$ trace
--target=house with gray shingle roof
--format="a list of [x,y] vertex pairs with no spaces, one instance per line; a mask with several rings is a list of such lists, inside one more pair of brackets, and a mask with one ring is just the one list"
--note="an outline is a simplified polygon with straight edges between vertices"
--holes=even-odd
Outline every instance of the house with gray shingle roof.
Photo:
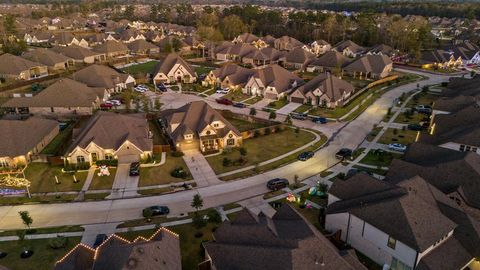
[[309,72],[331,72],[335,70],[341,71],[341,68],[351,61],[349,58],[340,53],[336,51],[329,51],[319,57],[314,59],[307,64],[306,70]]
[[28,60],[11,54],[6,53],[0,56],[0,63],[3,63],[0,66],[0,77],[17,80],[29,80],[42,77],[48,76],[48,69],[46,65]]
[[281,36],[283,37],[277,38],[274,42],[274,48],[281,51],[283,50],[288,51],[293,50],[294,48],[306,46],[303,43],[296,39],[292,37],[288,36]]
[[196,73],[190,64],[189,64],[179,55],[175,53],[171,53],[157,64],[153,73],[153,80],[154,84],[167,83],[183,82],[184,83],[192,83],[196,81],[197,74]]
[[243,88],[248,81],[251,76],[255,73],[255,70],[242,67],[232,63],[230,63],[209,72],[207,76],[203,82],[208,85],[213,85],[231,89],[239,88]]
[[93,51],[104,54],[107,58],[111,58],[120,57],[127,55],[129,51],[128,47],[124,44],[124,43],[112,40],[106,40],[105,42],[101,44],[94,47]]
[[174,110],[169,110],[162,113],[162,117],[165,121],[167,126],[167,132],[175,148],[181,151],[199,149],[203,152],[213,152],[221,150],[225,148],[236,147],[242,145],[242,136],[235,126],[234,126],[219,113],[203,101],[194,101]]
[[364,53],[366,50],[365,48],[360,46],[354,42],[350,40],[344,40],[334,46],[333,50],[339,52],[348,57],[356,57]]
[[289,69],[301,70],[305,70],[309,62],[313,61],[316,58],[314,54],[307,50],[301,47],[296,47],[288,52],[285,56],[285,61],[284,66]]
[[51,71],[66,70],[69,66],[74,65],[73,59],[63,55],[55,52],[52,50],[45,48],[39,48],[32,51],[27,52],[22,55],[23,58],[46,65]]
[[335,108],[344,104],[353,93],[355,89],[353,85],[328,73],[324,73],[317,76],[303,85],[294,90],[289,96],[290,102],[300,103],[329,108]]
[[81,47],[77,45],[71,45],[66,47],[62,46],[58,46],[51,48],[51,50],[72,59],[77,63],[92,64],[96,62],[101,62],[106,60],[105,54],[96,52],[92,50]]
[[342,68],[342,72],[349,74],[354,77],[365,78],[381,79],[389,75],[393,68],[393,63],[388,56],[382,55],[365,55],[353,61],[344,67]]
[[153,145],[148,123],[144,114],[140,113],[134,114],[120,114],[112,112],[97,111],[89,120],[81,130],[74,130],[73,142],[66,152],[64,159],[71,164],[82,163],[86,162],[92,165],[98,160],[118,160],[119,163],[126,163],[137,162],[152,155]]
[[121,73],[107,66],[103,65],[94,64],[80,70],[72,74],[72,78],[85,84],[91,87],[102,88],[106,89],[109,93],[114,92],[119,92],[123,90],[133,86],[135,83],[135,79],[130,75],[125,73]]
[[0,126],[2,130],[0,133],[0,167],[12,167],[23,166],[28,163],[48,145],[59,132],[59,126],[57,121],[48,119],[33,117],[31,117],[25,120],[0,120]]
[[137,55],[147,55],[159,53],[160,51],[159,47],[149,42],[144,39],[140,39],[127,43],[127,46],[130,51],[130,53]]

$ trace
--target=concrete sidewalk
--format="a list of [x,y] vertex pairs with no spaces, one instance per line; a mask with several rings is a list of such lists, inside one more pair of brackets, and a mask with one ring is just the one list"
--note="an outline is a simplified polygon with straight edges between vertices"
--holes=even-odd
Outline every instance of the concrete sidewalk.
[[109,199],[126,198],[140,196],[137,192],[139,179],[139,176],[129,176],[129,172],[130,164],[119,164],[116,173],[114,182],[112,187],[112,191],[110,195],[105,198]]
[[193,178],[197,184],[197,187],[204,187],[224,183],[220,181],[204,156],[197,150],[188,150],[184,152],[185,156],[184,154],[183,158],[192,175]]
[[85,225],[83,226],[85,230],[82,236],[81,243],[92,247],[95,241],[98,234],[105,234],[108,236],[107,237],[112,234],[115,233],[116,227],[121,223],[101,223],[103,224],[99,224]]

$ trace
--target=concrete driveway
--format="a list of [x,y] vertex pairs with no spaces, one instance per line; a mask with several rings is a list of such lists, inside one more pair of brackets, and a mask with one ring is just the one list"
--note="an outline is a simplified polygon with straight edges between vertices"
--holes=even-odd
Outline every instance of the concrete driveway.
[[184,154],[183,158],[189,169],[191,174],[192,174],[193,178],[197,184],[197,187],[205,187],[209,186],[224,183],[220,180],[219,180],[215,173],[203,155],[199,150],[189,150],[184,152],[185,156]]
[[290,102],[283,107],[277,110],[276,113],[279,114],[287,115],[292,112],[296,110],[296,109],[302,105],[301,103]]
[[119,164],[116,173],[114,181],[112,188],[113,190],[111,194],[106,198],[112,199],[125,198],[138,196],[137,189],[139,180],[139,176],[130,176],[129,173],[130,164]]

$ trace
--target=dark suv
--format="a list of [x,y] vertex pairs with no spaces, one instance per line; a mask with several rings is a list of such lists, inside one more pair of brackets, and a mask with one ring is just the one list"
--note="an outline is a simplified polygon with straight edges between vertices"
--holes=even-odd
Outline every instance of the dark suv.
[[139,176],[140,168],[140,163],[138,162],[134,162],[130,164],[129,175],[132,176]]
[[289,183],[287,179],[281,178],[274,178],[276,179],[269,180],[267,183],[267,188],[271,190],[278,190],[287,187]]
[[338,159],[343,160],[351,157],[352,155],[352,150],[347,148],[343,148],[341,149],[336,153],[335,157]]

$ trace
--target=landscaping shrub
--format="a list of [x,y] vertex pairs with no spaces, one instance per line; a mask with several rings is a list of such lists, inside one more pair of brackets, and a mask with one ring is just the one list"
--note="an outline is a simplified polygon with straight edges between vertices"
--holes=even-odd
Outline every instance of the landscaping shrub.
[[199,229],[205,226],[206,226],[206,220],[202,217],[204,216],[197,214],[199,213],[195,213],[192,219],[192,224],[193,224],[195,228]]
[[68,241],[66,237],[62,236],[56,236],[58,237],[49,239],[48,244],[52,249],[58,249],[63,248],[67,245],[67,241]]
[[172,171],[171,172],[171,176],[177,178],[184,178],[188,177],[188,173],[183,167],[179,166]]
[[253,137],[256,138],[260,136],[260,131],[259,130],[255,130],[254,133]]
[[239,157],[236,161],[235,159],[234,165],[239,166],[245,165],[246,164],[248,160],[244,157],[243,156]]
[[184,156],[184,153],[181,151],[173,151],[172,154],[173,157],[180,157]]
[[246,156],[247,155],[247,151],[245,147],[241,147],[240,146],[239,151],[242,156]]
[[208,221],[213,223],[217,223],[217,224],[222,222],[221,216],[220,215],[215,209],[211,209],[207,214],[208,218]]
[[230,166],[232,162],[229,158],[225,157],[222,162],[222,164],[224,167],[228,167]]
[[99,166],[105,165],[107,166],[114,167],[118,166],[118,160],[114,159],[112,160],[98,160],[96,161],[96,165]]
[[270,135],[271,133],[271,129],[268,127],[264,129],[264,135]]

